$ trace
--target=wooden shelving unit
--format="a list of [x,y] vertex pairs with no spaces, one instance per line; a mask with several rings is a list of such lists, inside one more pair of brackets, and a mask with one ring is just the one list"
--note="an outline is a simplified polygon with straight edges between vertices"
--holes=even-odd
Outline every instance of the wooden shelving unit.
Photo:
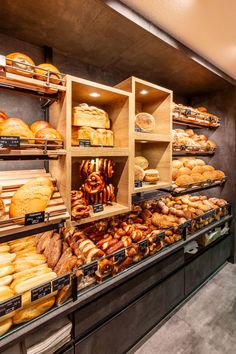
[[[172,129],[172,91],[159,86],[137,78],[135,77],[131,77],[115,86],[118,88],[132,93],[132,112],[130,118],[130,171],[134,171],[134,156],[144,156],[149,162],[149,169],[157,169],[160,174],[160,180],[158,183],[150,184],[143,182],[142,187],[135,187],[134,174],[131,174],[131,185],[132,193],[137,193],[154,190],[165,187],[172,185],[171,184],[172,143],[171,133]],[[153,115],[155,122],[155,128],[153,132],[149,133],[139,132],[135,131],[135,115],[141,112],[146,112]]]

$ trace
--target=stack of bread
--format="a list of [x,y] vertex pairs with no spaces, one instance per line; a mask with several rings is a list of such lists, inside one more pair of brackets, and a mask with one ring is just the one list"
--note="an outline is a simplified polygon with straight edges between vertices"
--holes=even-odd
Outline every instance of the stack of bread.
[[72,130],[72,145],[80,145],[80,140],[88,140],[92,146],[113,146],[114,144],[113,132],[110,129],[110,120],[107,113],[103,110],[99,108],[93,106],[89,106],[85,103],[78,106],[73,107]]
[[219,121],[219,117],[213,114],[209,113],[205,107],[202,107],[194,108],[190,106],[185,106],[181,104],[179,104],[173,103],[173,111],[172,115],[174,120],[186,122],[193,123],[206,126],[218,127],[220,123]]
[[188,150],[205,151],[214,151],[216,147],[216,145],[213,141],[209,140],[204,134],[197,135],[192,129],[176,129],[172,131],[173,145],[174,151],[175,151],[183,147],[185,147],[187,151]]
[[39,80],[45,81],[49,78],[50,83],[58,84],[62,84],[62,76],[57,68],[53,65],[48,63],[44,63],[36,66],[33,60],[29,56],[18,52],[14,52],[16,53],[11,53],[6,56],[6,71],[12,73],[23,76],[29,77],[33,77]]
[[[53,144],[58,145],[62,145],[62,137],[60,133],[52,127],[51,123],[44,121],[36,121],[30,126],[21,119],[19,118],[9,118],[7,114],[3,112],[0,112],[0,136],[18,136],[26,140],[30,144],[45,144],[45,139],[49,141],[51,145]],[[37,138],[37,140],[34,139]]]
[[0,245],[0,263],[1,267],[0,276],[0,302],[5,301],[14,296],[21,294],[22,296],[22,307],[0,318],[0,335],[2,335],[8,331],[13,324],[18,324],[26,322],[44,313],[54,305],[56,293],[52,293],[46,297],[31,303],[31,289],[51,280],[57,277],[56,273],[47,265],[45,256],[38,254],[35,245],[35,236],[30,236],[25,238],[12,241]]
[[172,179],[175,184],[180,187],[194,184],[194,183],[212,180],[221,179],[225,177],[224,172],[220,170],[216,170],[213,166],[208,165],[201,159],[190,157],[181,157],[172,161]]
[[148,169],[149,165],[149,162],[145,157],[141,156],[136,156],[135,158],[134,177],[135,181],[143,181],[149,183],[156,183],[159,181],[160,177],[159,171],[156,169]]

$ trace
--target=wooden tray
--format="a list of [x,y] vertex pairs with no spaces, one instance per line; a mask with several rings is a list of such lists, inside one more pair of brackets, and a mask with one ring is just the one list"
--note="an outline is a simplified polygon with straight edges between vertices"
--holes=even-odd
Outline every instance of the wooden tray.
[[[40,225],[46,225],[58,222],[68,219],[70,216],[63,201],[56,185],[56,180],[52,178],[51,174],[42,169],[37,170],[23,170],[19,172],[20,178],[17,171],[6,171],[0,172],[0,184],[2,187],[2,192],[1,197],[4,202],[6,211],[7,219],[3,221],[0,221],[0,237],[3,236],[21,232],[36,228]],[[54,191],[53,195],[45,212],[46,216],[45,217],[46,221],[40,224],[25,226],[21,224],[14,223],[9,217],[9,208],[11,201],[13,195],[19,187],[23,185],[31,179],[43,176],[50,177],[54,185]]]

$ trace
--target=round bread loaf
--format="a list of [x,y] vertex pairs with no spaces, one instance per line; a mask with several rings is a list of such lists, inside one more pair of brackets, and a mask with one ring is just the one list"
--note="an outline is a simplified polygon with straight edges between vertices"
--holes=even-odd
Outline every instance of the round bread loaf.
[[35,76],[35,77],[40,80],[46,81],[47,79],[48,70],[50,71],[49,80],[52,83],[56,84],[60,84],[61,82],[62,77],[58,68],[51,64],[47,63],[43,63],[39,65],[35,68],[36,75]]
[[33,133],[35,133],[39,130],[47,128],[52,128],[52,125],[48,122],[40,120],[41,121],[35,121],[35,122],[31,124],[30,128]]
[[144,168],[144,170],[148,168],[149,164],[148,160],[145,157],[141,156],[136,156],[135,159],[135,165],[140,166],[143,170]]
[[182,175],[190,175],[191,173],[191,169],[190,169],[186,167],[183,167],[179,169],[178,173],[178,177]]
[[27,138],[29,144],[34,144],[35,140],[34,139],[34,135],[32,131],[27,127],[21,126],[22,125],[10,126],[5,126],[5,123],[4,126],[0,133],[1,136],[18,136],[21,138]]
[[194,183],[194,179],[191,176],[187,175],[182,175],[178,177],[175,182],[177,186],[184,186],[189,184]]
[[144,181],[149,182],[155,183],[155,182],[159,181],[160,177],[159,171],[155,169],[150,169],[143,171],[145,172]]
[[[34,68],[30,67],[32,66],[30,65],[35,66],[35,64],[31,58],[23,53],[15,52],[16,53],[11,53],[6,56],[6,64],[11,67],[6,67],[6,71],[20,75],[30,77],[32,77],[34,73]],[[16,61],[18,62],[13,62],[12,60]]]
[[[52,145],[52,143],[59,145],[63,142],[59,141],[55,141],[55,139],[61,139],[62,141],[62,135],[56,130],[52,128],[43,128],[45,129],[38,130],[35,134],[35,138],[37,138],[48,139]],[[40,144],[44,144],[45,142],[45,140],[37,140],[37,143]]]
[[141,112],[136,115],[135,122],[136,126],[142,130],[144,132],[152,132],[155,128],[155,121],[154,117],[150,114],[145,112]]
[[183,162],[180,160],[173,160],[172,163],[172,167],[174,168],[181,169],[179,168],[183,167]]

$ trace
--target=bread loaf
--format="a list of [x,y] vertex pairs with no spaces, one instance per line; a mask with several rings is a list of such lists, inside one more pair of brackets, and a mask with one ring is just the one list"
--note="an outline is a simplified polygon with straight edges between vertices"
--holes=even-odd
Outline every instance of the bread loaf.
[[[48,177],[40,177],[32,180],[28,182],[17,190],[13,196],[11,202],[9,210],[9,216],[12,218],[20,217],[24,217],[28,213],[32,213],[45,211],[46,208],[52,195],[54,190],[53,185],[51,181]],[[23,218],[19,219],[14,222],[24,222]]]
[[[30,67],[32,66],[30,65],[35,66],[35,64],[32,59],[28,56],[24,54],[18,52],[12,53],[11,53],[6,56],[6,64],[11,67],[6,67],[6,71],[20,75],[30,77],[32,77],[34,73],[34,68]],[[13,62],[12,60],[16,61],[18,62]]]
[[1,302],[10,298],[14,296],[15,294],[13,290],[9,288],[11,287],[7,286],[0,286],[0,302]]
[[146,169],[148,168],[149,164],[148,160],[145,157],[141,156],[136,156],[135,159],[135,165],[139,166],[140,167],[145,170]]
[[51,124],[49,122],[43,121],[36,121],[32,124],[31,124],[30,128],[31,130],[34,134],[39,130],[47,128],[52,128]]
[[21,279],[16,280],[11,284],[11,288],[16,294],[20,294],[33,288],[38,286],[39,285],[47,282],[57,277],[57,274],[53,272],[49,272],[47,273],[39,274],[35,274],[32,276],[28,278],[29,275],[21,278]]
[[142,132],[152,132],[155,128],[155,120],[154,118],[151,114],[144,112],[137,114],[135,119],[135,123],[136,127],[140,128]]
[[15,266],[10,262],[6,262],[8,263],[1,264],[0,269],[0,277],[2,277],[13,274],[15,271]]
[[49,80],[52,83],[56,84],[60,84],[62,78],[59,70],[58,69],[58,68],[51,64],[47,63],[43,63],[39,65],[35,68],[35,70],[36,74],[35,77],[40,80],[46,81],[48,72],[45,70],[49,70],[50,71]]
[[95,128],[100,128],[109,129],[110,127],[110,121],[108,117],[108,114],[103,110],[96,107],[90,106],[86,104],[81,104],[78,106],[73,108],[73,114],[72,125],[75,126],[85,126]]
[[43,140],[36,140],[37,144],[43,144],[46,142],[43,139],[46,139],[50,141],[50,144],[55,143],[53,144],[61,145],[62,142],[61,141],[57,141],[54,139],[58,139],[62,140],[62,136],[58,131],[53,128],[46,128],[38,130],[37,130],[35,134],[35,138],[39,138]]
[[0,336],[1,336],[8,332],[12,325],[12,323],[13,323],[11,318],[9,318],[5,320],[0,322]]

